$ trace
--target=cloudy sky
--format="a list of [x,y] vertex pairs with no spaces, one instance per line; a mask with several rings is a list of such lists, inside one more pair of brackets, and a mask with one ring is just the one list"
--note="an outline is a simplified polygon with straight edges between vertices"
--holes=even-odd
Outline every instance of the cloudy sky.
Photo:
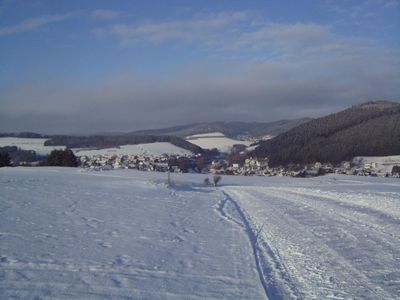
[[0,0],[0,132],[35,131],[45,133],[91,133],[107,131],[126,131],[208,121],[266,121],[321,116],[365,101],[378,99],[400,101],[400,0],[304,0],[300,1],[278,0],[247,1],[239,0],[165,0],[139,1],[13,0]]

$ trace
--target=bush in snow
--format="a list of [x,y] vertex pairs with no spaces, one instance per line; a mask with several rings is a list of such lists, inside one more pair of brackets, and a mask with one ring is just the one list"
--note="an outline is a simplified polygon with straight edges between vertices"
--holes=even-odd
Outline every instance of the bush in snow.
[[214,186],[218,186],[217,185],[221,180],[222,179],[220,175],[215,175],[213,176]]
[[6,152],[0,152],[0,167],[9,166],[10,166],[11,163],[9,154]]
[[205,178],[203,182],[203,185],[206,186],[210,186],[210,182],[209,178]]

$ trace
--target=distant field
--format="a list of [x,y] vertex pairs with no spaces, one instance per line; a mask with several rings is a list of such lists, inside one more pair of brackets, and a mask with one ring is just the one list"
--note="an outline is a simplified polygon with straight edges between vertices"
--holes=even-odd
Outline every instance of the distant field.
[[[97,149],[72,149],[77,156],[84,156],[82,155],[90,156],[102,154],[117,155],[153,155],[170,154],[189,155],[194,154],[190,151],[179,147],[167,142],[157,142],[153,143],[132,145],[124,145],[117,148]],[[0,147],[9,146],[16,146],[24,150],[33,150],[42,155],[48,154],[55,149],[63,149],[63,146],[44,146],[44,144],[47,139],[25,138],[4,137],[0,139]]]
[[211,149],[216,148],[222,152],[230,152],[233,145],[238,144],[243,144],[248,146],[252,143],[249,141],[244,141],[232,139],[224,136],[224,134],[219,132],[213,132],[211,133],[199,134],[186,137],[186,140],[204,149]]
[[74,149],[75,154],[79,156],[84,156],[82,155],[90,156],[102,154],[101,155],[107,154],[110,155],[155,155],[170,154],[189,155],[193,154],[192,152],[176,146],[166,142],[157,142],[155,143],[142,144],[134,145],[124,145],[117,148],[109,148],[96,150]]
[[44,144],[47,139],[35,138],[26,138],[6,137],[0,137],[0,147],[9,146],[16,146],[22,149],[23,150],[34,150],[37,154],[44,155],[49,154],[52,150],[57,149],[64,149],[64,147],[62,146],[44,146]]

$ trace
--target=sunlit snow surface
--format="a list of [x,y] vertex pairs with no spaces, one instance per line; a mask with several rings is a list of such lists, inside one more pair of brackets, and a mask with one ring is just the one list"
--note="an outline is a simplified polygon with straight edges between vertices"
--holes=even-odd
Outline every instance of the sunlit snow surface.
[[220,188],[202,187],[201,183],[206,175],[171,175],[175,186],[169,189],[165,184],[166,174],[123,170],[103,172],[88,172],[82,169],[44,168],[0,168],[0,298],[47,299],[313,299],[400,299],[400,181],[396,179],[373,178],[346,176],[329,176],[310,179],[247,177],[223,177]]
[[212,133],[199,134],[186,137],[186,140],[195,145],[199,146],[204,149],[210,149],[217,148],[219,151],[229,153],[235,144],[242,144],[248,146],[252,143],[249,141],[244,141],[232,139],[224,136],[224,134],[219,132],[210,132]]
[[[88,149],[84,148],[76,149],[72,149],[77,156],[112,155],[137,155],[158,156],[164,154],[173,154],[186,155],[188,156],[193,154],[192,152],[179,147],[167,142],[157,142],[153,143],[148,143],[133,145],[123,145],[119,147],[100,149]],[[64,149],[66,146],[44,146],[44,142],[48,139],[29,138],[0,137],[0,147],[9,146],[16,146],[23,150],[34,150],[37,154],[44,155],[48,154],[55,149]]]
[[158,156],[164,154],[174,154],[185,155],[189,156],[194,154],[192,152],[176,146],[170,143],[166,142],[157,142],[153,143],[150,143],[134,145],[123,145],[117,148],[109,148],[96,150],[82,149],[73,149],[76,156],[80,156],[109,155],[146,155],[150,156],[153,155]]

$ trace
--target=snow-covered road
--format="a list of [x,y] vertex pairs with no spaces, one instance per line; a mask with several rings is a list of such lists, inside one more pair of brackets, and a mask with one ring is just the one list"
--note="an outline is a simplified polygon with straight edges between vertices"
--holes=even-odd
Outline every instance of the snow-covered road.
[[165,184],[165,174],[132,171],[86,172],[80,169],[52,168],[1,168],[0,173],[0,298],[59,299],[263,299],[400,299],[400,181],[395,179],[367,178],[348,176],[328,176],[310,179],[243,177],[223,177],[222,186],[216,189],[200,186],[205,175],[174,174],[175,187],[169,189]]
[[225,187],[226,194],[239,205],[255,232],[260,231],[257,246],[267,280],[272,287],[278,286],[292,298],[315,299],[391,299],[400,298],[400,182],[389,181],[385,183],[358,181],[337,180],[331,181],[326,176],[319,185],[315,182],[319,179],[303,180],[299,186],[271,184],[265,186]]

